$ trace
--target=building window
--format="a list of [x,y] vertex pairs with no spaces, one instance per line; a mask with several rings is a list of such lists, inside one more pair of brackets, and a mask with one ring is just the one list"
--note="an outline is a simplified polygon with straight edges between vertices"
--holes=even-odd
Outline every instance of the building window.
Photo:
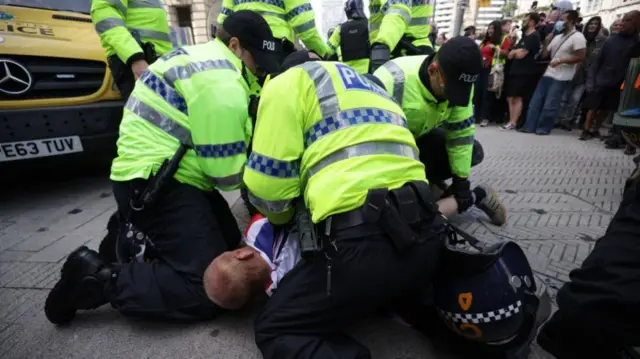
[[178,6],[180,7],[176,7],[176,11],[178,24],[179,27],[184,28],[184,27],[191,28],[192,26],[191,6]]

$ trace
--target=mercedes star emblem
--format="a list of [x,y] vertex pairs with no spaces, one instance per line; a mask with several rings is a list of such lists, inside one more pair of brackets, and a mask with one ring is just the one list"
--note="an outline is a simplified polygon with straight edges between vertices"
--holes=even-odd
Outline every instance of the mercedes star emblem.
[[0,92],[10,95],[20,95],[25,93],[31,88],[33,80],[31,75],[26,67],[12,60],[6,59],[0,59]]

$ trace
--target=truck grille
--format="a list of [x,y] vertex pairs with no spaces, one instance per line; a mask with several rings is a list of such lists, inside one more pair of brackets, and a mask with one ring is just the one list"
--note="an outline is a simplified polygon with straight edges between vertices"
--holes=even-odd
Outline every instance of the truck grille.
[[[0,101],[64,98],[80,97],[90,95],[98,91],[103,84],[106,70],[106,63],[98,61],[32,56],[16,56],[12,55],[8,57],[0,56],[0,78],[5,78],[6,70],[2,60],[11,60],[29,70],[32,80],[31,88],[27,92],[16,94],[7,94],[1,90],[7,90],[14,93],[19,92],[24,88],[20,83],[0,83]],[[17,72],[21,71],[18,66],[9,64],[9,70]]]

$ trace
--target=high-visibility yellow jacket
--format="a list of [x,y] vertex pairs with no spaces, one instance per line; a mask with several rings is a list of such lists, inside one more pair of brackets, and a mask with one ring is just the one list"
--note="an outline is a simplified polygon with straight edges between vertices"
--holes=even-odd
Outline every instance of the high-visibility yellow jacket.
[[91,18],[107,56],[117,55],[124,63],[128,63],[132,56],[137,55],[140,59],[144,59],[144,53],[134,36],[138,37],[142,42],[149,42],[153,44],[157,54],[162,55],[174,48],[170,39],[170,30],[165,11],[160,0],[91,0]]
[[352,210],[363,205],[369,188],[397,188],[407,182],[417,180],[426,181],[424,166],[418,159],[418,153],[414,137],[407,128],[402,110],[384,90],[370,82],[353,68],[339,62],[308,62],[291,69],[271,80],[263,89],[257,119],[252,152],[246,166],[243,180],[250,192],[250,201],[275,224],[287,223],[293,215],[292,200],[304,194],[305,203],[312,213],[312,222],[317,223],[331,215]]
[[425,55],[401,57],[390,61],[375,71],[374,75],[382,81],[388,91],[402,107],[407,119],[409,128],[416,138],[425,134],[437,127],[442,127],[446,132],[446,144],[450,166],[454,175],[464,179],[470,175],[472,152],[475,134],[475,129],[473,113],[473,90],[469,101],[469,105],[462,107],[450,107],[448,101],[439,102],[421,82],[419,74],[420,67],[427,58]]
[[151,173],[155,173],[163,161],[171,157],[182,143],[191,147],[182,160],[175,177],[179,181],[208,191],[215,187],[225,190],[237,189],[241,183],[241,173],[246,161],[246,153],[252,126],[248,116],[249,82],[255,81],[255,76],[248,80],[243,77],[241,61],[218,39],[208,43],[180,48],[166,54],[157,61],[137,80],[132,94],[126,104],[117,143],[118,155],[113,161],[110,178],[115,181],[125,181],[137,178],[148,178]]
[[433,15],[433,0],[371,0],[369,7],[370,13],[369,26],[370,32],[370,40],[371,44],[378,43],[386,44],[392,52],[399,42],[403,35],[413,38],[412,43],[413,46],[432,46],[431,42],[428,37],[431,27],[429,24],[430,19]]
[[336,53],[338,57],[338,60],[343,62],[357,70],[359,73],[364,74],[368,73],[369,69],[369,58],[365,58],[347,61],[343,61],[341,51],[341,30],[340,26],[337,26],[329,39],[327,43],[330,49],[330,54]]
[[294,35],[298,37],[310,51],[313,51],[324,58],[329,49],[319,34],[315,24],[315,16],[309,0],[223,0],[222,5],[222,10],[217,20],[218,26],[222,26],[225,18],[234,11],[249,10],[259,13],[264,17],[272,31],[274,38],[279,39],[286,39],[294,43]]

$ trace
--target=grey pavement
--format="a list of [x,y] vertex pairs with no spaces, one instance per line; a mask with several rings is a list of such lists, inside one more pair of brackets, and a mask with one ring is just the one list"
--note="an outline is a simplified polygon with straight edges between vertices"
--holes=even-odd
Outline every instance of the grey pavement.
[[[0,358],[19,358],[259,358],[251,330],[251,313],[228,314],[208,323],[181,325],[142,321],[125,318],[106,306],[96,311],[80,313],[70,327],[58,328],[47,322],[43,312],[44,299],[58,278],[62,261],[71,250],[83,244],[96,248],[105,232],[106,222],[115,205],[107,178],[91,176],[75,178],[62,184],[46,184],[28,191],[16,190],[0,198],[0,337]],[[472,179],[476,182],[486,182],[498,190],[509,210],[508,224],[501,228],[491,225],[481,212],[475,210],[454,219],[462,228],[486,241],[514,240],[522,246],[539,278],[553,290],[566,281],[570,270],[580,265],[593,247],[595,240],[602,235],[620,201],[625,178],[631,173],[632,160],[621,151],[604,149],[600,141],[578,141],[576,133],[559,132],[547,137],[501,131],[496,128],[478,129],[478,137],[485,147],[485,161],[473,170]],[[448,358],[446,354],[436,352],[427,339],[391,320],[374,318],[351,329],[352,333],[371,348],[375,358],[389,359],[430,358]],[[225,198],[232,205],[242,228],[247,219],[239,200],[239,193],[225,193]],[[532,358],[550,358],[534,345]]]

